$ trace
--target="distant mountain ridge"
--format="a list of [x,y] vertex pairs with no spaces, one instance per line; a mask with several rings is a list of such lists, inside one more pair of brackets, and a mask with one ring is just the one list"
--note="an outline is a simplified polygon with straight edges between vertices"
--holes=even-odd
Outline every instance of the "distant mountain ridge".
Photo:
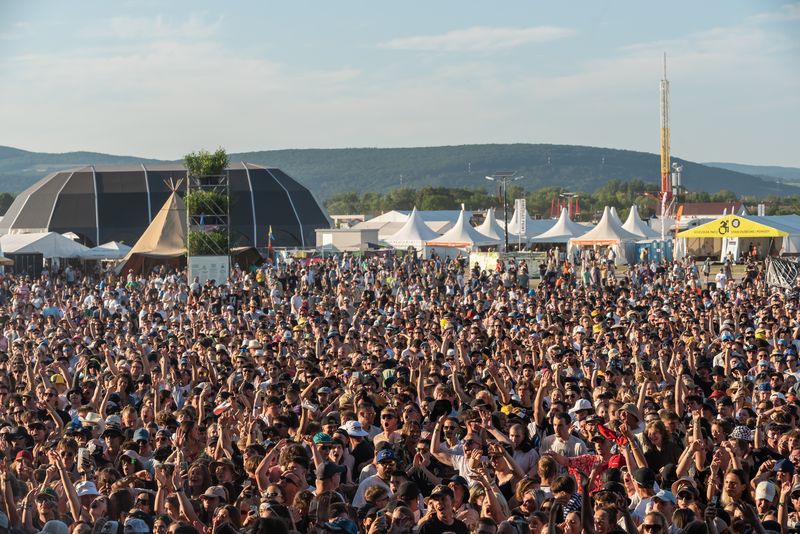
[[[640,179],[658,188],[659,155],[626,150],[581,146],[537,144],[483,144],[435,147],[395,148],[295,149],[232,153],[230,159],[281,168],[311,190],[322,201],[338,191],[384,191],[401,185],[416,188],[428,185],[439,186],[495,187],[483,177],[499,170],[514,170],[525,178],[517,183],[528,191],[547,186],[565,186],[577,191],[592,192],[610,179],[630,180]],[[126,165],[158,162],[162,160],[88,152],[73,152],[62,154],[39,153],[0,146],[0,191],[21,191],[48,173],[82,165]],[[733,169],[705,165],[675,158],[683,167],[683,183],[689,190],[715,192],[726,188],[740,195],[763,197],[770,195],[800,195],[800,188]]]
[[779,180],[783,182],[796,183],[800,183],[800,168],[793,167],[777,166],[751,165],[730,163],[710,162],[703,165],[716,167],[752,175],[764,177],[771,180]]

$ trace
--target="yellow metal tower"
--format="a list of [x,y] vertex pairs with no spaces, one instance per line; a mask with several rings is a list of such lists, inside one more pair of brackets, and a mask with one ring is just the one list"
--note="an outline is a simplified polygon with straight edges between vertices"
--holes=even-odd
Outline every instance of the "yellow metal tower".
[[666,73],[666,53],[664,53],[663,64],[663,77],[660,83],[660,130],[661,138],[660,149],[661,163],[660,167],[661,175],[661,194],[662,215],[666,217],[671,194],[671,173],[670,150],[669,109],[669,84]]

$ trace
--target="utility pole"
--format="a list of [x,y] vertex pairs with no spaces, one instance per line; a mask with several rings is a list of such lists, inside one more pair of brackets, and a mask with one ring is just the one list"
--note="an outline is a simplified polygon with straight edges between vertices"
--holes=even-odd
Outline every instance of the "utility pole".
[[[510,181],[517,181],[523,179],[525,176],[515,176],[516,171],[497,171],[491,176],[484,176],[487,180],[501,183],[503,194],[503,203],[504,223],[505,241],[504,239],[505,251],[508,251],[509,242],[508,233],[508,218],[507,213],[508,209],[507,194],[507,183]],[[527,213],[523,213],[519,216],[527,217]]]

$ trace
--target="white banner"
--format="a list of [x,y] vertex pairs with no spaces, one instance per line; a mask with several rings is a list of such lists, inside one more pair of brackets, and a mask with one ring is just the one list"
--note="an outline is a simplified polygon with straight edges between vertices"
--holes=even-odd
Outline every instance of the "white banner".
[[230,268],[230,258],[227,256],[188,256],[189,282],[191,283],[195,277],[199,277],[200,284],[204,284],[208,280],[213,280],[217,285],[221,285],[225,284],[229,276]]
[[527,219],[526,198],[521,198],[519,199],[515,199],[515,210],[518,215],[517,226],[516,232],[518,235],[525,236],[527,231]]

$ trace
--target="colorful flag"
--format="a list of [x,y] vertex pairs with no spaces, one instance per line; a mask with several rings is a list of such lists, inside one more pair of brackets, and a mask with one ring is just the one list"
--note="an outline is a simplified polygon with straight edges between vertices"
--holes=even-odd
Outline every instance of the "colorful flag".
[[273,230],[272,232],[272,227],[270,224],[268,232],[268,248],[271,249],[272,249],[272,242],[274,239]]

